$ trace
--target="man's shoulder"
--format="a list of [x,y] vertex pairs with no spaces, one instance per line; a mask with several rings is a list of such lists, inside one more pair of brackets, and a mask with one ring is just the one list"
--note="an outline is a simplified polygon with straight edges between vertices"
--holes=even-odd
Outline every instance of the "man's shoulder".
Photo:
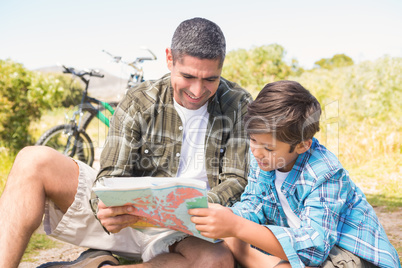
[[250,97],[251,99],[251,94],[246,90],[236,83],[228,80],[222,77],[220,78],[220,82],[217,93],[219,93],[219,97],[224,98],[222,97],[231,96],[243,96]]
[[220,82],[215,98],[221,105],[231,107],[238,107],[239,103],[244,103],[248,104],[252,101],[252,97],[250,93],[239,85],[237,83],[233,82],[221,77]]

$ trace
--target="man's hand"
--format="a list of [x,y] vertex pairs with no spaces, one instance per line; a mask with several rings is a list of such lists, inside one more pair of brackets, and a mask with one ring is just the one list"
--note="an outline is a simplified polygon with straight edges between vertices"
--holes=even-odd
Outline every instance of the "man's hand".
[[210,203],[209,208],[205,208],[189,209],[188,213],[194,217],[191,217],[191,221],[196,224],[196,229],[200,231],[203,236],[213,238],[220,238],[231,237],[235,236],[236,228],[237,230],[236,223],[238,216],[233,213],[230,208],[217,204]]
[[103,202],[99,200],[98,207],[98,211],[97,216],[101,223],[109,232],[113,233],[117,233],[123,229],[138,221],[138,216],[130,215],[130,213],[134,212],[135,208],[131,205],[115,207],[107,207]]

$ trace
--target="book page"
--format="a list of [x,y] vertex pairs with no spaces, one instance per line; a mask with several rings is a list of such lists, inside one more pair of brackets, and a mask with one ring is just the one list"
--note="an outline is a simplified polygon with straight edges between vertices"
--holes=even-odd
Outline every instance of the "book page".
[[135,209],[131,214],[142,217],[143,218],[131,227],[139,229],[150,227],[158,227],[167,228],[183,232],[211,242],[215,240],[200,235],[198,230],[195,229],[195,224],[190,221],[191,217],[187,211],[191,208],[208,208],[207,197],[206,183],[195,179],[179,178],[143,177],[120,177],[118,178],[104,178],[99,181],[93,189],[100,199],[108,206],[133,205]]

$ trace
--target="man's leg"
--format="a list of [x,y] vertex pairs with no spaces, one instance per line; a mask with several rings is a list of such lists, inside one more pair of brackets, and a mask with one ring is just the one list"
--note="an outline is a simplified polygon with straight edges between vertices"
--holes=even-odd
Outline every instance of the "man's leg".
[[136,265],[136,267],[167,267],[165,268],[174,267],[198,267],[202,268],[213,267],[219,268],[220,267],[225,267],[234,268],[234,257],[224,242],[214,244],[195,237],[188,237],[170,247],[171,253],[160,254],[146,263]]
[[285,268],[287,267],[292,268],[288,262],[285,262],[279,258],[271,255],[266,254],[252,247],[248,244],[236,238],[225,238],[225,242],[230,249],[234,256],[237,261],[244,267],[252,268],[266,267]]
[[0,233],[0,267],[17,267],[32,234],[40,226],[43,216],[46,197],[51,199],[64,213],[72,203],[74,199],[78,184],[78,167],[73,160],[48,147],[36,146],[24,148],[17,156],[10,172],[6,186],[0,200],[0,225],[2,229]]

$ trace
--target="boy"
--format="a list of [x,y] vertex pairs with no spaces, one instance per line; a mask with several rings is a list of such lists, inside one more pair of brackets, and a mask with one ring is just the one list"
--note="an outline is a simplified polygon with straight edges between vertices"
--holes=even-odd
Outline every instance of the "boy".
[[289,81],[281,81],[265,85],[256,100],[249,105],[247,114],[244,119],[246,130],[250,137],[251,161],[247,187],[241,197],[241,201],[230,208],[211,203],[209,209],[191,209],[192,220],[203,236],[215,238],[224,238],[239,263],[246,267],[299,267],[312,266],[335,267],[401,267],[396,251],[390,243],[373,209],[369,204],[361,190],[350,180],[348,173],[341,165],[336,157],[323,146],[313,136],[319,130],[320,104],[309,92],[297,82]]

